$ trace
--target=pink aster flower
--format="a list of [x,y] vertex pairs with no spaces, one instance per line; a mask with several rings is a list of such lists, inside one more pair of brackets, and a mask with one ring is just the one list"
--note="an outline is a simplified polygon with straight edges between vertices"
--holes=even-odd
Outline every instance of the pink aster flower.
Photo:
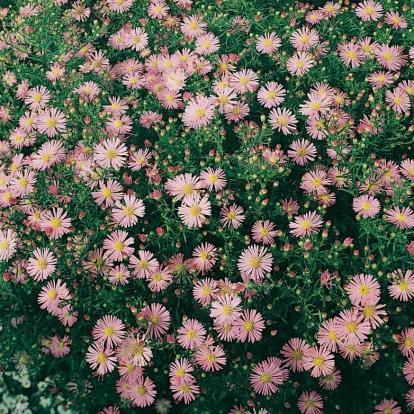
[[70,352],[70,348],[69,345],[71,342],[70,338],[66,335],[62,338],[61,339],[58,335],[54,335],[51,340],[50,351],[53,356],[57,358],[60,358],[66,355]]
[[398,348],[404,357],[413,357],[414,355],[414,328],[409,327],[405,329],[402,332],[395,336],[398,344]]
[[66,301],[70,299],[70,295],[69,291],[66,286],[66,283],[59,279],[50,281],[46,286],[43,286],[38,296],[38,302],[41,309],[46,309],[50,313],[55,316],[59,313],[59,308],[60,302]]
[[196,196],[201,188],[202,188],[202,184],[199,182],[199,178],[195,176],[190,173],[186,173],[177,175],[174,179],[168,179],[165,184],[165,188],[168,194],[175,198],[177,200],[186,200],[191,199],[192,196]]
[[193,293],[194,299],[202,305],[205,306],[209,305],[211,301],[215,299],[219,290],[217,286],[217,282],[213,279],[209,278],[205,278],[205,279],[198,281],[195,285],[193,289]]
[[18,240],[17,239],[17,233],[10,229],[5,230],[0,230],[0,261],[8,261],[15,254]]
[[73,93],[75,93],[81,96],[86,102],[90,102],[96,97],[99,95],[100,91],[99,85],[95,82],[91,81],[90,82],[86,82],[73,90]]
[[400,165],[400,170],[403,175],[409,180],[413,182],[414,182],[414,160],[410,159],[406,159],[402,161]]
[[168,14],[169,8],[167,5],[164,0],[152,0],[148,8],[148,16],[153,19],[160,19],[165,18]]
[[308,93],[308,100],[303,103],[299,105],[300,110],[299,111],[301,114],[312,118],[318,118],[322,115],[326,113],[329,109],[332,102],[332,98],[328,95],[322,95],[316,92]]
[[355,10],[356,15],[363,21],[378,21],[382,17],[383,13],[383,9],[382,5],[371,0],[366,0],[358,5],[358,6]]
[[410,99],[409,95],[399,88],[395,88],[393,91],[389,90],[386,91],[386,101],[393,111],[401,114],[407,112],[410,108]]
[[147,148],[143,149],[138,149],[138,151],[132,153],[130,156],[128,167],[133,171],[137,171],[146,166],[149,165],[149,160],[150,160],[152,156],[152,152]]
[[403,54],[403,49],[401,46],[395,45],[390,46],[386,45],[378,45],[374,50],[374,54],[379,64],[388,70],[392,71],[396,71],[398,70],[407,63],[407,56]]
[[314,194],[318,195],[326,194],[329,190],[324,186],[332,184],[332,183],[328,177],[326,172],[320,169],[316,169],[315,171],[310,171],[304,174],[302,178],[302,182],[300,188],[304,190],[308,194]]
[[105,140],[101,143],[95,146],[93,152],[93,158],[101,167],[106,168],[112,167],[118,171],[123,165],[128,155],[128,151],[126,145],[121,142],[119,138],[113,138]]
[[133,195],[124,195],[123,199],[124,205],[119,201],[115,201],[115,207],[111,210],[111,215],[115,222],[122,227],[129,227],[133,226],[138,223],[138,218],[144,217],[145,211],[145,207],[143,201],[137,198]]
[[293,46],[295,48],[299,51],[306,51],[317,45],[319,42],[319,37],[318,33],[315,29],[311,29],[307,27],[302,27],[291,34],[290,38],[290,42]]
[[66,126],[67,120],[66,116],[63,112],[58,109],[54,108],[45,108],[38,116],[36,120],[36,127],[39,132],[45,134],[49,137],[53,137],[56,136],[57,132],[64,133],[66,132]]
[[405,398],[407,404],[407,408],[410,410],[413,410],[414,408],[414,389],[411,389],[406,393]]
[[217,260],[217,248],[210,243],[203,243],[193,250],[193,256],[191,260],[191,263],[196,266],[197,270],[203,274],[211,270],[215,264]]
[[233,204],[229,207],[223,207],[220,211],[220,215],[223,217],[219,221],[226,227],[232,227],[236,230],[242,224],[245,218],[244,211],[242,207]]
[[188,383],[195,380],[194,376],[191,374],[194,370],[194,367],[190,363],[187,358],[180,358],[170,364],[169,374],[170,380],[171,385],[180,385],[184,383]]
[[141,28],[134,28],[126,34],[125,39],[125,45],[133,50],[138,51],[144,50],[148,43],[148,34]]
[[137,278],[142,279],[147,278],[151,274],[156,271],[159,266],[158,259],[154,258],[153,253],[143,250],[139,250],[138,253],[139,259],[135,256],[131,256],[129,261],[131,270],[133,275]]
[[52,275],[56,268],[57,260],[54,254],[47,248],[43,249],[37,248],[33,252],[33,257],[29,258],[27,265],[27,271],[30,276],[34,278],[35,281],[42,281],[46,279]]
[[39,224],[42,230],[48,234],[50,238],[55,239],[59,239],[65,234],[69,232],[71,227],[71,219],[66,211],[65,211],[60,207],[56,208],[53,208],[52,211],[46,211],[42,216]]
[[414,385],[414,357],[410,356],[408,360],[404,363],[403,369],[403,373],[408,384],[412,386]]
[[267,253],[267,249],[261,246],[253,245],[245,249],[241,254],[238,260],[238,264],[237,266],[241,273],[246,275],[250,277],[255,283],[260,283],[264,277],[266,273],[270,273],[272,270],[273,259],[271,254]]
[[272,128],[281,131],[284,135],[288,135],[292,133],[296,128],[297,120],[295,116],[292,111],[286,108],[272,108],[269,114],[269,122]]
[[117,345],[120,344],[125,336],[125,326],[121,320],[115,316],[111,315],[106,315],[97,321],[92,331],[93,338],[97,343],[101,344],[105,344],[109,347],[112,348]]
[[299,397],[297,405],[301,413],[306,414],[323,414],[323,400],[321,396],[315,391],[308,392],[304,391]]
[[308,163],[308,161],[313,161],[317,154],[316,148],[312,143],[307,140],[301,139],[302,140],[293,141],[291,145],[289,146],[290,150],[288,150],[288,155],[293,161],[302,166]]
[[316,347],[311,347],[306,353],[303,358],[304,360],[303,364],[303,368],[308,371],[311,370],[311,376],[316,377],[325,376],[332,372],[335,366],[334,355],[325,349]]
[[212,306],[210,312],[210,317],[215,318],[216,323],[220,324],[223,323],[227,323],[231,324],[242,315],[240,307],[241,300],[239,296],[232,294],[226,294],[223,296],[218,296],[217,300],[213,301]]
[[27,104],[31,110],[36,111],[41,108],[45,108],[49,101],[51,96],[49,91],[45,86],[41,85],[29,90],[24,100],[25,104]]
[[403,274],[402,270],[399,268],[392,272],[392,284],[388,288],[389,293],[392,298],[400,300],[404,302],[408,301],[414,297],[414,278],[413,271],[409,269]]
[[186,36],[192,38],[198,37],[200,35],[206,33],[207,23],[203,22],[201,18],[202,17],[200,17],[196,15],[190,15],[192,16],[187,16],[184,18],[180,27],[181,32]]
[[263,221],[265,222],[260,221],[256,221],[252,227],[251,231],[253,240],[258,243],[269,244],[273,243],[275,235],[276,237],[279,232],[275,231],[275,227],[274,223],[268,220]]
[[169,329],[170,323],[170,312],[162,305],[158,303],[154,303],[146,306],[141,312],[143,316],[148,322],[147,334],[152,338],[156,339],[161,338],[164,333]]
[[195,384],[195,381],[191,381],[187,382],[183,382],[178,385],[171,384],[170,387],[171,391],[173,394],[173,399],[179,402],[184,399],[184,404],[189,404],[196,399],[196,394],[200,394],[200,390],[199,386]]
[[275,31],[270,33],[266,33],[263,35],[258,37],[257,41],[256,42],[256,49],[259,53],[266,54],[271,54],[275,52],[281,45],[282,44],[280,38],[276,35]]
[[404,207],[401,209],[397,206],[393,208],[386,211],[386,221],[394,224],[399,229],[403,229],[410,228],[414,227],[414,214],[410,207]]
[[115,266],[115,268],[111,269],[109,273],[108,278],[109,282],[116,285],[119,284],[124,285],[129,283],[130,272],[126,266],[122,264]]
[[401,414],[401,409],[398,405],[397,401],[396,401],[392,399],[383,399],[380,404],[379,404],[375,406],[375,410],[378,410],[373,414]]
[[347,289],[347,293],[350,299],[354,305],[360,305],[364,306],[369,303],[374,304],[378,302],[381,291],[379,282],[370,274],[358,274],[353,277]]
[[207,167],[206,170],[201,172],[200,177],[200,182],[201,188],[206,188],[210,191],[214,190],[215,191],[219,191],[224,189],[227,183],[225,172],[220,168],[214,169],[210,167]]
[[227,111],[224,112],[225,118],[226,120],[231,121],[238,121],[245,118],[249,113],[250,111],[250,107],[247,103],[239,102],[235,102],[232,108]]
[[258,341],[262,340],[262,332],[265,328],[264,320],[261,314],[254,309],[244,309],[242,315],[237,319],[233,323],[237,333],[237,339],[243,343],[247,341],[252,343]]
[[308,72],[314,64],[314,60],[312,58],[308,53],[304,52],[299,52],[288,59],[286,65],[288,70],[290,74],[300,76]]
[[152,380],[148,377],[138,376],[134,382],[129,382],[130,388],[128,394],[128,398],[138,407],[146,407],[152,405],[155,400],[157,393],[155,385]]
[[323,225],[322,217],[315,212],[309,212],[302,216],[296,217],[294,222],[289,223],[290,233],[296,237],[301,237],[308,236],[313,233],[317,233],[319,228]]
[[96,370],[97,375],[103,375],[114,370],[117,359],[113,354],[114,352],[108,347],[104,348],[104,344],[94,343],[88,347],[88,350],[86,354],[86,362],[88,362],[93,370]]
[[106,130],[110,136],[118,135],[122,135],[130,133],[132,129],[132,120],[129,116],[125,115],[119,115],[108,118],[106,124]]
[[183,322],[182,327],[178,329],[177,341],[183,348],[188,349],[193,349],[198,347],[205,341],[207,332],[201,323],[195,319],[188,319]]
[[385,22],[390,25],[395,29],[403,29],[408,27],[408,25],[407,21],[404,16],[401,15],[397,12],[391,11],[393,12],[389,12],[385,13]]
[[335,17],[339,12],[341,10],[341,6],[339,3],[335,3],[330,1],[328,2],[326,2],[320,9],[324,14],[327,18]]
[[393,75],[391,72],[380,71],[372,73],[369,77],[368,75],[367,79],[372,87],[379,88],[383,86],[387,86],[393,83],[394,80]]
[[271,81],[266,83],[265,87],[262,86],[259,90],[257,95],[257,99],[261,105],[262,105],[266,108],[269,108],[279,106],[285,99],[286,91],[283,86],[273,81]]
[[340,312],[338,317],[335,318],[336,322],[338,335],[341,340],[343,340],[344,344],[349,344],[358,345],[367,339],[367,338],[371,332],[371,326],[369,322],[359,313],[357,308],[353,308],[351,309],[347,309]]
[[184,125],[190,128],[195,129],[208,125],[214,118],[215,114],[214,100],[210,98],[201,95],[197,95],[195,98],[191,98],[188,102],[183,114],[182,119]]
[[383,304],[372,303],[368,302],[365,306],[357,306],[358,312],[363,316],[363,320],[370,323],[372,329],[375,329],[381,325],[385,321],[380,316],[386,316],[387,312],[382,309],[386,306]]
[[215,52],[219,49],[220,45],[219,38],[212,33],[203,33],[197,36],[195,44],[196,46],[195,52],[200,55],[209,55]]
[[368,195],[363,195],[353,199],[353,210],[358,214],[364,218],[369,218],[374,216],[379,213],[381,207],[378,200],[372,196]]
[[107,4],[108,4],[110,10],[115,12],[122,13],[127,11],[131,8],[133,4],[133,0],[107,0]]
[[338,347],[339,337],[336,323],[334,318],[330,318],[325,320],[322,324],[318,330],[317,335],[317,341],[320,346],[327,350],[331,352],[336,352]]
[[278,386],[282,384],[286,379],[287,374],[287,370],[280,367],[279,359],[275,358],[268,358],[268,359],[254,365],[254,366],[250,375],[250,384],[254,391],[260,395],[269,396],[277,392]]
[[112,207],[116,201],[121,200],[124,190],[121,184],[117,181],[109,178],[106,182],[102,180],[99,181],[99,191],[95,191],[91,192],[91,194],[97,204],[101,206],[101,205],[105,204],[105,207]]
[[328,390],[334,390],[338,387],[342,380],[341,372],[337,369],[335,369],[329,374],[325,376],[323,376],[319,378],[319,384],[323,389]]
[[167,267],[163,266],[159,266],[158,269],[147,277],[147,281],[149,282],[148,287],[152,292],[160,292],[165,289],[171,284],[172,280],[172,275]]
[[105,251],[104,258],[105,258],[111,261],[122,261],[124,257],[128,257],[134,253],[134,247],[127,247],[134,244],[134,239],[131,237],[128,238],[129,234],[125,231],[117,230],[110,235],[106,237],[103,243],[103,247]]
[[197,349],[194,355],[195,362],[201,367],[201,369],[207,372],[212,371],[220,371],[227,362],[224,350],[219,346],[211,346],[204,344]]
[[190,197],[182,202],[182,206],[178,207],[178,214],[180,218],[185,225],[189,227],[201,227],[206,220],[207,216],[211,216],[211,203],[207,197],[201,198],[200,194],[195,194]]
[[248,92],[253,92],[257,89],[259,77],[253,70],[249,69],[243,69],[243,70],[230,74],[230,85],[236,93],[241,94]]
[[358,44],[352,43],[347,43],[345,44],[339,44],[338,46],[339,56],[342,61],[346,66],[354,68],[361,66],[363,56],[361,48]]

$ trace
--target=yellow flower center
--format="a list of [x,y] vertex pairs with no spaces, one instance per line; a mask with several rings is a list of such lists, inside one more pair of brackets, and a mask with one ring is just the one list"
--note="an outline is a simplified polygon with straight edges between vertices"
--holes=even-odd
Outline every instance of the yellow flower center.
[[103,352],[99,352],[97,356],[98,362],[102,364],[102,363],[106,363],[108,360],[108,359],[107,355]]
[[373,317],[375,313],[375,309],[374,306],[371,306],[369,305],[364,307],[363,313],[366,318],[371,318]]
[[207,49],[211,47],[211,42],[207,41],[206,40],[203,44],[203,46],[206,50]]
[[153,277],[154,281],[156,282],[160,282],[162,279],[162,274],[158,272],[159,273],[155,273]]
[[123,209],[124,216],[125,215],[127,217],[132,217],[130,216],[134,215],[134,208],[130,206],[128,206]]
[[152,315],[149,317],[149,321],[154,325],[158,325],[159,321],[159,317],[155,315]]
[[195,217],[199,216],[201,212],[201,208],[197,205],[193,205],[195,206],[192,206],[189,210],[190,215]]
[[211,294],[212,292],[212,291],[211,287],[207,286],[205,286],[204,288],[203,286],[202,293],[203,295],[207,295],[206,296]]
[[348,56],[350,59],[354,59],[356,56],[356,52],[352,50],[348,52]]
[[144,260],[142,260],[138,263],[138,267],[142,270],[144,270],[148,269],[149,265],[148,261]]
[[200,259],[204,261],[206,261],[210,259],[210,257],[209,253],[205,251],[206,252],[202,252],[200,256]]
[[8,250],[10,246],[10,242],[6,240],[2,240],[0,243],[0,250],[4,251]]
[[197,118],[201,118],[205,116],[206,112],[205,109],[201,108],[200,108],[195,111],[195,115]]
[[123,242],[118,240],[114,244],[114,250],[117,251],[122,251],[124,247],[124,246]]
[[195,339],[197,335],[195,330],[193,329],[189,329],[186,335],[188,339]]
[[307,399],[305,403],[306,405],[306,407],[310,408],[314,407],[314,401],[311,399]]
[[267,47],[268,47],[272,46],[273,42],[271,39],[266,39],[264,42],[264,46]]
[[322,182],[323,181],[319,178],[314,178],[316,179],[313,179],[312,183],[314,187],[318,187],[321,186]]
[[292,352],[292,357],[295,361],[299,361],[301,360],[303,356],[303,352],[300,350],[297,349]]
[[315,357],[313,360],[313,362],[316,367],[320,367],[324,365],[324,359],[321,357]]
[[206,358],[207,362],[211,364],[217,363],[216,362],[217,358],[216,357],[214,354],[208,354]]
[[371,209],[371,204],[367,202],[364,202],[361,206],[363,210],[367,211]]
[[397,221],[401,222],[405,222],[407,218],[406,215],[405,215],[401,213],[399,214],[397,214],[396,217]]
[[249,81],[248,77],[244,77],[246,76],[242,77],[241,77],[239,81],[239,83],[243,86],[247,85],[249,82]]
[[228,316],[232,314],[233,312],[233,307],[230,305],[228,304],[224,306],[223,307],[222,311],[223,315]]
[[104,329],[104,335],[107,337],[112,337],[114,335],[115,331],[115,329],[111,326],[109,326]]
[[406,338],[404,341],[404,343],[405,347],[410,348],[412,347],[413,342],[411,338]]
[[41,94],[38,93],[34,94],[33,99],[33,101],[36,103],[40,103],[42,99],[42,98]]
[[268,236],[269,232],[267,229],[263,228],[260,230],[260,235],[264,237],[267,236]]
[[394,97],[393,101],[395,105],[401,105],[402,103],[402,99],[399,97]]
[[227,214],[227,218],[231,220],[234,220],[236,218],[236,214],[234,212],[230,212]]
[[279,116],[277,122],[278,120],[279,125],[284,126],[288,125],[288,119],[287,117],[282,115],[283,116]]
[[145,386],[141,384],[139,386],[138,384],[136,391],[139,396],[143,396],[147,394],[147,390]]
[[337,341],[338,339],[338,337],[335,331],[329,331],[328,336],[328,338],[332,341]]
[[57,123],[57,120],[53,118],[46,120],[46,125],[48,128],[52,128],[56,127]]
[[256,269],[260,267],[261,263],[261,261],[259,257],[254,257],[250,259],[249,263],[251,268]]
[[51,227],[54,229],[55,229],[59,228],[61,224],[61,220],[58,218],[53,218],[50,222]]
[[106,151],[106,157],[110,160],[112,160],[116,158],[117,157],[117,153],[115,149],[111,149]]
[[254,325],[251,321],[248,321],[244,322],[244,323],[243,327],[245,331],[250,332],[254,329]]
[[266,384],[270,382],[271,382],[271,375],[268,373],[263,373],[260,378],[261,378],[261,382],[264,384]]
[[356,332],[358,328],[358,324],[354,321],[351,321],[346,324],[346,328],[349,333],[354,333]]
[[42,258],[38,260],[37,265],[40,270],[45,270],[48,264],[47,260]]
[[371,16],[374,12],[374,8],[372,7],[367,7],[365,11],[365,13],[369,16]]
[[313,223],[309,220],[302,220],[304,221],[300,224],[300,228],[304,230],[306,230],[310,228],[311,228],[312,224]]
[[51,300],[55,300],[58,295],[58,291],[56,289],[52,289],[48,291],[47,297]]
[[398,287],[401,291],[405,291],[408,290],[409,286],[409,284],[406,280],[402,280],[398,285]]
[[317,102],[313,102],[310,104],[310,108],[312,111],[316,111],[320,109],[322,105],[321,104],[320,102],[316,101]]
[[198,26],[197,22],[191,22],[189,26],[192,30],[196,30],[198,27]]
[[104,188],[101,192],[101,193],[103,197],[107,198],[111,197],[113,193],[112,192],[109,188]]
[[366,285],[361,285],[358,290],[360,295],[363,296],[365,296],[369,294],[370,292],[370,290],[368,286]]
[[119,128],[123,126],[123,121],[121,120],[116,120],[114,123],[115,127]]

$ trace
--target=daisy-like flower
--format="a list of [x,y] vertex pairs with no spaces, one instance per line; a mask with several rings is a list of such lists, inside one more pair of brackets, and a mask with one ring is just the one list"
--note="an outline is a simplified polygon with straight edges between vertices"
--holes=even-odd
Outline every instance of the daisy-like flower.
[[381,308],[383,308],[386,306],[383,304],[372,303],[368,302],[365,306],[357,306],[358,311],[363,315],[363,320],[370,323],[372,329],[375,329],[381,325],[385,321],[380,316],[386,316],[387,312]]
[[217,254],[216,256],[217,248],[210,243],[202,243],[201,245],[194,249],[192,258],[191,263],[196,266],[197,270],[203,274],[211,270],[215,264],[217,260]]
[[70,348],[69,345],[71,342],[70,338],[66,335],[62,338],[60,338],[60,337],[56,335],[52,337],[50,347],[50,351],[53,356],[57,358],[60,358],[66,355],[70,352]]
[[52,211],[46,211],[42,216],[39,224],[42,230],[48,234],[50,238],[54,239],[58,239],[70,231],[71,223],[71,219],[66,211],[59,207],[57,209],[53,207]]
[[45,134],[49,137],[53,137],[56,136],[57,132],[64,133],[66,132],[66,126],[67,120],[66,116],[63,112],[58,109],[54,108],[45,108],[38,116],[36,122],[36,127],[39,132]]
[[219,296],[212,304],[210,312],[210,317],[215,318],[215,322],[218,324],[227,323],[231,324],[242,315],[240,307],[241,300],[239,296],[232,294],[226,294],[223,296]]
[[324,186],[332,184],[332,183],[328,177],[326,172],[320,169],[316,169],[315,171],[310,171],[304,174],[300,188],[304,190],[308,194],[315,194],[318,196],[328,193],[328,189]]
[[313,233],[318,233],[319,229],[323,224],[323,220],[321,216],[315,212],[309,212],[304,215],[299,217],[296,217],[294,222],[289,223],[290,233],[296,237],[301,237],[308,236]]
[[266,108],[270,108],[278,106],[284,101],[286,95],[286,91],[283,86],[273,81],[271,81],[266,83],[265,87],[262,86],[259,90],[257,95],[257,99],[261,105],[262,105]]
[[320,9],[324,14],[327,18],[335,17],[339,12],[341,10],[341,6],[340,4],[329,1],[324,4],[324,6],[320,7]]
[[269,122],[272,129],[276,129],[281,132],[285,135],[289,135],[296,129],[296,125],[298,121],[292,111],[286,108],[272,108],[269,114]]
[[375,406],[375,410],[374,414],[401,414],[401,409],[398,405],[397,401],[396,401],[392,399],[383,399],[379,404]]
[[372,0],[366,0],[358,5],[358,6],[355,10],[356,15],[363,21],[378,21],[382,17],[383,13],[383,8],[381,4],[377,3]]
[[162,305],[158,303],[154,303],[146,306],[141,312],[143,316],[148,322],[147,334],[152,338],[156,339],[161,338],[164,333],[169,329],[170,323],[170,312]]
[[250,111],[250,107],[247,103],[235,102],[231,110],[230,110],[224,112],[225,118],[226,120],[231,121],[238,121],[244,118],[248,115]]
[[273,243],[275,236],[277,236],[278,232],[274,230],[275,226],[273,222],[266,220],[263,222],[259,220],[254,223],[251,230],[253,240],[258,243],[263,243],[264,245]]
[[86,21],[90,14],[90,9],[89,7],[85,7],[79,0],[72,5],[72,9],[69,12],[73,19],[74,19],[80,22]]
[[52,275],[56,268],[57,260],[54,254],[47,247],[43,249],[37,248],[33,252],[33,257],[29,258],[26,269],[29,275],[34,278],[35,281],[42,281],[46,279]]
[[38,151],[31,158],[31,166],[38,170],[44,170],[48,168],[54,164],[62,161],[65,157],[66,151],[62,146],[62,142],[55,140],[51,140],[42,144]]
[[212,33],[203,33],[197,36],[195,44],[196,46],[195,52],[200,55],[209,55],[216,52],[219,48],[220,47],[219,38]]
[[271,272],[272,270],[273,259],[271,254],[267,253],[267,249],[261,246],[253,245],[245,249],[241,254],[238,260],[238,264],[237,266],[241,273],[246,275],[250,277],[255,283],[260,283],[263,278],[264,278],[265,274]]
[[179,402],[184,399],[184,404],[189,404],[196,399],[196,395],[200,394],[200,390],[199,386],[195,384],[194,380],[187,382],[183,382],[179,385],[171,384],[170,389],[173,394],[173,399]]
[[358,274],[353,277],[347,289],[347,293],[350,299],[354,305],[359,305],[364,306],[368,304],[374,304],[378,302],[380,294],[380,284],[372,275],[368,274]]
[[394,112],[401,114],[407,112],[410,108],[410,99],[409,95],[399,88],[397,88],[392,91],[387,89],[386,93],[386,101]]
[[165,18],[168,14],[169,10],[169,8],[165,2],[164,0],[152,0],[148,8],[148,16],[153,19],[161,19]]
[[407,408],[410,410],[413,410],[414,408],[414,389],[411,389],[406,393],[405,398],[407,404]]
[[117,359],[115,356],[113,356],[114,351],[109,348],[108,346],[104,347],[104,345],[100,343],[94,343],[88,347],[88,350],[86,354],[86,362],[88,362],[92,370],[96,370],[97,375],[103,375],[114,370]]
[[144,204],[142,200],[138,199],[133,195],[124,195],[123,200],[125,204],[124,206],[120,201],[115,201],[115,207],[111,210],[111,215],[115,222],[119,224],[122,227],[129,227],[133,226],[138,222],[138,218],[143,217],[145,213],[145,208]]
[[400,170],[403,175],[409,180],[414,182],[414,160],[410,159],[406,159],[402,161],[400,165]]
[[145,336],[138,336],[130,336],[125,339],[119,346],[117,352],[118,353],[125,351],[126,353],[126,357],[130,359],[134,366],[139,367],[146,367],[153,356],[151,348],[145,345]]
[[134,248],[129,246],[134,244],[134,239],[131,237],[128,238],[129,234],[125,231],[117,230],[110,235],[106,237],[103,243],[103,247],[105,251],[104,258],[105,258],[111,261],[122,261],[124,257],[127,257],[132,255],[134,251]]
[[282,384],[287,378],[287,370],[280,367],[281,360],[277,358],[269,358],[253,366],[249,381],[250,379],[250,384],[254,391],[260,395],[269,396],[277,392],[278,386]]
[[254,309],[244,309],[242,315],[237,319],[233,323],[233,327],[234,326],[237,332],[237,339],[242,342],[246,342],[246,340],[251,343],[262,340],[262,332],[265,328],[264,320],[261,314]]
[[129,160],[128,167],[133,171],[137,171],[144,167],[149,165],[149,160],[150,160],[152,156],[152,152],[147,148],[143,149],[138,149],[138,151],[132,153]]
[[123,165],[128,155],[128,151],[126,145],[120,141],[119,137],[105,140],[101,143],[96,145],[93,150],[93,158],[101,167],[106,168],[112,167],[118,171]]
[[220,168],[214,169],[208,166],[205,171],[201,172],[200,177],[200,184],[201,188],[205,188],[210,191],[214,190],[215,191],[219,191],[224,189],[227,183],[225,172]]
[[338,345],[339,337],[335,320],[336,319],[330,318],[325,320],[322,324],[318,330],[317,337],[317,341],[320,346],[331,352],[336,352]]
[[99,191],[95,191],[91,192],[92,197],[93,197],[95,202],[99,205],[105,204],[105,207],[112,207],[116,201],[120,200],[124,191],[122,185],[117,181],[109,178],[106,182],[102,180],[99,181]]
[[357,308],[353,308],[351,309],[347,309],[340,312],[338,317],[335,318],[337,329],[338,334],[339,338],[343,340],[345,345],[349,344],[358,345],[364,341],[365,341],[368,336],[371,332],[371,326],[369,322],[365,320],[363,316],[359,313]]
[[99,85],[95,82],[91,81],[90,82],[86,82],[73,90],[73,92],[79,95],[87,102],[91,102],[95,97],[99,95],[100,91]]
[[276,35],[275,31],[270,33],[266,33],[263,35],[258,37],[257,41],[256,42],[256,49],[259,53],[266,54],[271,54],[275,52],[281,45],[282,44],[280,38]]
[[215,299],[219,290],[217,286],[217,282],[213,279],[209,278],[205,278],[205,279],[198,281],[195,285],[193,289],[193,293],[194,299],[198,301],[202,306],[206,306],[210,304],[211,300]]
[[322,414],[323,406],[323,400],[321,396],[315,391],[308,392],[304,391],[299,397],[297,405],[299,410],[302,414]]
[[195,362],[206,372],[213,371],[220,371],[227,362],[224,350],[219,346],[213,346],[203,345],[197,349],[194,355]]
[[403,369],[403,373],[408,384],[412,386],[414,385],[414,357],[410,356],[408,360],[404,363]]
[[92,335],[94,340],[99,344],[106,344],[108,348],[113,348],[122,342],[125,336],[125,326],[122,320],[112,315],[106,315],[99,319],[92,330]]
[[35,184],[37,180],[35,172],[27,169],[17,172],[16,176],[11,179],[9,184],[9,188],[14,198],[24,197],[31,193],[35,190]]
[[127,11],[131,8],[133,4],[133,0],[107,0],[107,4],[108,4],[110,10],[115,12],[122,13]]
[[148,35],[143,29],[139,28],[134,28],[126,34],[125,39],[125,45],[133,50],[138,51],[144,50],[148,43]]
[[393,278],[392,284],[388,287],[388,291],[390,295],[393,299],[397,299],[406,302],[414,297],[414,276],[412,270],[407,270],[404,275],[401,269],[397,269],[391,273]]
[[302,27],[294,32],[290,37],[290,42],[293,46],[295,48],[299,51],[306,51],[310,49],[319,43],[319,35],[315,29],[311,29],[307,27]]
[[183,322],[182,327],[178,329],[177,341],[183,348],[188,349],[194,349],[200,346],[205,341],[207,332],[203,326],[198,320],[194,319],[188,319]]
[[367,77],[368,82],[370,83],[372,87],[379,88],[383,86],[387,86],[393,83],[394,80],[393,75],[391,72],[380,71],[372,73],[370,76]]
[[59,306],[60,302],[69,300],[71,296],[66,286],[66,283],[59,279],[50,281],[46,286],[43,286],[38,296],[37,302],[39,303],[41,309],[45,309],[50,313],[55,316],[59,314],[60,312]]
[[306,73],[310,70],[313,65],[314,61],[308,53],[304,52],[299,52],[288,59],[286,63],[286,67],[290,74],[300,76]]
[[29,90],[24,100],[25,104],[27,104],[31,110],[36,111],[41,108],[45,108],[50,100],[51,94],[45,86],[37,86],[34,88]]
[[395,45],[391,46],[385,45],[378,45],[374,50],[374,54],[379,64],[385,68],[390,71],[397,71],[403,66],[407,63],[407,56],[403,54],[403,47]]
[[202,227],[202,226],[206,219],[206,216],[211,216],[211,203],[207,197],[202,197],[198,194],[194,194],[187,199],[183,200],[182,205],[178,209],[178,214],[185,225],[189,227]]
[[118,265],[114,268],[110,270],[108,277],[109,282],[116,285],[116,284],[120,283],[122,285],[128,284],[129,282],[130,272],[125,265],[121,264],[119,265]]
[[405,207],[401,208],[397,206],[386,211],[386,221],[394,224],[399,229],[403,229],[410,228],[414,227],[414,214],[410,207]]
[[109,136],[117,135],[121,135],[130,133],[132,129],[132,120],[129,116],[123,115],[119,115],[115,117],[107,119],[106,128],[107,132],[111,135]]
[[206,32],[207,24],[208,23],[203,22],[199,16],[195,15],[190,15],[192,16],[187,16],[184,18],[182,23],[180,27],[181,32],[186,36],[190,38],[194,38]]
[[362,55],[361,48],[358,44],[352,43],[347,43],[345,44],[339,44],[338,46],[339,56],[342,61],[346,66],[354,68],[360,66],[362,59]]
[[187,358],[181,358],[170,364],[169,376],[170,378],[170,383],[173,385],[180,385],[185,382],[187,383],[195,380],[194,376],[191,374],[194,370],[194,367],[190,363]]
[[11,228],[6,230],[0,230],[0,261],[8,261],[16,253],[17,243],[18,242],[17,238],[17,234]]
[[259,77],[253,70],[249,69],[243,69],[243,70],[230,74],[230,85],[236,93],[241,94],[248,92],[253,92],[257,89]]
[[151,274],[147,278],[148,283],[149,281],[148,288],[153,292],[160,292],[165,289],[171,284],[172,280],[172,275],[167,267],[160,266],[155,272]]
[[398,344],[398,348],[402,355],[406,357],[410,357],[414,356],[414,328],[409,327],[400,333],[401,334],[396,335],[396,340]]
[[381,207],[378,200],[372,196],[368,195],[364,195],[354,198],[352,207],[356,213],[364,218],[370,218],[374,216],[379,213]]
[[318,118],[329,110],[332,100],[331,96],[327,95],[322,95],[316,92],[308,93],[308,100],[303,103],[299,105],[300,109],[299,112],[303,115],[313,118]]
[[311,376],[314,377],[326,376],[327,375],[334,370],[335,364],[334,359],[334,355],[325,349],[316,347],[310,347],[307,351],[303,358],[303,368],[308,371],[311,370]]
[[391,11],[393,12],[389,12],[385,13],[385,22],[390,25],[395,29],[403,29],[407,27],[408,27],[408,25],[407,21],[404,16],[401,15],[397,12]]
[[245,218],[244,211],[242,207],[233,204],[229,207],[223,207],[220,212],[220,214],[222,217],[219,221],[226,227],[232,226],[235,230],[242,224]]
[[329,374],[325,376],[323,376],[319,378],[319,384],[323,389],[328,390],[334,390],[338,387],[342,380],[341,372],[337,369],[335,369]]
[[191,98],[188,102],[183,114],[182,119],[184,125],[190,128],[195,129],[208,125],[214,118],[215,114],[214,100],[210,98],[201,95],[197,95],[195,98]]
[[304,139],[300,139],[302,140],[293,141],[291,145],[289,146],[290,150],[288,150],[288,155],[293,161],[302,166],[306,164],[309,161],[313,161],[317,154],[316,148],[312,143]]
[[159,262],[153,255],[150,251],[140,250],[138,252],[139,259],[135,256],[131,256],[129,262],[132,270],[132,274],[136,277],[140,279],[146,278],[151,274],[156,271],[159,266]]
[[194,176],[190,173],[186,173],[177,175],[174,179],[168,179],[165,184],[165,188],[168,194],[175,198],[177,200],[183,199],[184,200],[190,199],[193,196],[198,194],[198,192],[202,187],[198,177]]
[[306,22],[310,23],[311,24],[316,24],[323,20],[325,17],[324,13],[321,11],[317,10],[313,10],[308,12],[305,17]]
[[291,218],[298,213],[300,207],[297,201],[296,201],[291,198],[290,197],[288,201],[287,199],[280,200],[280,202],[282,206],[283,214],[285,214],[290,218]]

